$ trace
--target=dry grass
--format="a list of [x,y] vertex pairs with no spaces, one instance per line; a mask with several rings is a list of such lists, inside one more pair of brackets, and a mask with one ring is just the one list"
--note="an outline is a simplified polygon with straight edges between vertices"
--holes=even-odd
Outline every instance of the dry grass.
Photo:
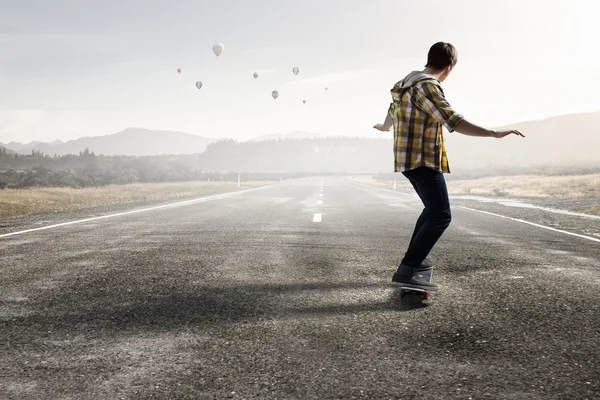
[[[577,176],[526,176],[492,177],[469,180],[447,181],[449,194],[454,195],[505,196],[528,198],[551,198],[564,199],[587,198],[600,198],[600,174],[592,174]],[[357,181],[382,187],[393,188],[393,181],[377,181],[368,177],[355,178]],[[397,190],[413,192],[412,187],[404,177],[400,176],[397,182]]]
[[[204,182],[148,183],[142,184],[114,185],[97,188],[74,189],[70,188],[45,188],[11,189],[0,190],[0,218],[15,216],[89,209],[96,207],[113,205],[142,203],[216,194],[237,190],[237,182]],[[268,185],[273,182],[242,182],[241,189]]]
[[565,199],[588,198],[600,198],[600,174],[577,176],[525,176],[503,177],[494,177],[471,180],[452,181],[448,182],[449,193],[456,195],[460,194],[502,196],[530,198],[552,198]]

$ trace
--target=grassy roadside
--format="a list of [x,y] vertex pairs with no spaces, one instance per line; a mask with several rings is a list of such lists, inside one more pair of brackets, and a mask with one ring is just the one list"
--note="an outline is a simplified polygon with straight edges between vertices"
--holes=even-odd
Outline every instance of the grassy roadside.
[[236,182],[202,182],[145,183],[141,184],[113,185],[103,187],[78,189],[68,188],[48,188],[8,189],[0,190],[0,218],[47,213],[84,210],[104,206],[127,204],[136,204],[211,195],[273,184],[276,182],[242,182],[239,190]]
[[[516,198],[569,200],[576,199],[600,199],[600,174],[590,174],[588,175],[566,176],[536,176],[532,175],[488,177],[479,179],[447,181],[448,190],[450,195],[467,195]],[[368,176],[354,177],[354,181],[375,186],[393,189],[394,185],[394,180],[376,180]],[[404,192],[413,193],[414,189],[403,176],[399,175],[396,184],[396,190]],[[600,207],[591,207],[580,211],[592,214],[600,215]]]
[[576,176],[527,176],[495,177],[483,178],[471,181],[467,180],[451,181],[447,183],[452,194],[506,196],[528,198],[552,198],[561,199],[600,198],[600,174]]
[[[600,198],[600,174],[576,176],[508,176],[490,177],[468,180],[447,181],[448,190],[450,195],[506,196],[528,198],[555,198],[564,199],[587,198]],[[355,181],[380,187],[393,188],[394,180],[377,180],[366,177],[355,177]],[[402,175],[396,182],[397,190],[413,191],[412,187]]]

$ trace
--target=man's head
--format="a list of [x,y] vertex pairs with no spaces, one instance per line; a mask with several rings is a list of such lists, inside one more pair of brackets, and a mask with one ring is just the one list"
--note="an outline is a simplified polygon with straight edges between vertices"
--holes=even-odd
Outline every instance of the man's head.
[[428,53],[426,68],[439,76],[438,81],[443,82],[457,63],[457,53],[456,49],[452,44],[444,42],[436,42],[430,49]]

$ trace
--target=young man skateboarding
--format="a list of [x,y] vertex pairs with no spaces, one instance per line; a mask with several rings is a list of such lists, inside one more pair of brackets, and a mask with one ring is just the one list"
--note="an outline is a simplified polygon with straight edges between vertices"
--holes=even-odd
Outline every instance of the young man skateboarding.
[[391,91],[393,101],[390,106],[384,123],[375,125],[374,128],[383,131],[389,131],[393,125],[394,136],[395,172],[401,172],[409,180],[425,207],[418,219],[407,250],[397,271],[392,278],[392,283],[402,286],[419,288],[431,291],[437,290],[438,286],[419,273],[433,268],[432,262],[426,258],[451,221],[451,212],[446,184],[443,173],[450,173],[443,136],[442,126],[451,132],[455,131],[470,136],[502,138],[512,134],[524,137],[518,130],[489,130],[468,122],[462,115],[453,110],[445,98],[440,83],[444,81],[457,63],[457,53],[455,47],[449,43],[438,42],[431,47],[428,53],[427,63],[424,70],[411,72],[402,80],[396,83]]

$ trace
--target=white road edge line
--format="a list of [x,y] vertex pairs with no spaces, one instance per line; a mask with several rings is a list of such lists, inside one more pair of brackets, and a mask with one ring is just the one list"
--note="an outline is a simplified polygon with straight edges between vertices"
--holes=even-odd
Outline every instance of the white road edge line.
[[[549,230],[593,241],[600,243],[600,239],[584,235],[574,233],[542,225],[519,219],[509,217],[485,211],[470,208],[462,206],[456,206],[456,207],[471,211],[478,212],[491,215],[502,218],[509,219],[514,221],[523,223]],[[400,194],[407,196],[413,196],[413,195],[389,189],[363,184],[357,182],[348,181],[354,184],[365,187],[388,191]]]
[[260,190],[276,186],[277,185],[269,185],[245,190],[198,198],[180,202],[164,205],[134,210],[118,213],[78,220],[61,223],[38,228],[27,229],[27,230],[13,232],[5,234],[0,234],[0,238],[18,235],[38,231],[76,224],[104,219],[121,216],[144,212],[168,208],[182,206],[230,197],[253,191]]
[[542,225],[520,219],[509,217],[502,215],[490,212],[484,211],[462,206],[457,206],[458,208],[490,215],[519,222],[530,225],[549,230],[562,233],[573,236],[593,241],[600,243],[600,239],[584,235],[562,230]]
[[321,222],[322,220],[322,214],[320,213],[315,213],[313,218],[313,222]]
[[374,186],[366,184],[364,184],[352,181],[346,181],[349,182],[355,185],[361,186],[367,188],[372,188],[390,192],[407,196],[418,199],[418,195],[415,193],[411,194],[402,192],[397,190],[390,189],[382,187]]

